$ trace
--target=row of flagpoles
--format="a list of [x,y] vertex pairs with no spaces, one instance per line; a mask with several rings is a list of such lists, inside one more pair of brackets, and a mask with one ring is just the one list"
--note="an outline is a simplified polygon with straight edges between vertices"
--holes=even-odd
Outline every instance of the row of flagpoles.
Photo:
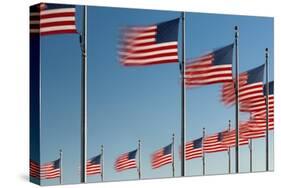
[[[222,101],[226,104],[235,104],[235,129],[227,131],[232,133],[231,138],[236,141],[232,143],[235,148],[235,172],[239,173],[239,146],[241,142],[240,136],[241,128],[256,129],[265,131],[266,143],[266,170],[269,171],[268,140],[269,122],[273,120],[273,116],[269,116],[271,108],[269,110],[269,88],[268,49],[266,49],[266,58],[265,62],[266,76],[265,93],[262,89],[262,96],[257,91],[261,92],[259,83],[263,81],[260,77],[264,70],[264,65],[244,73],[239,74],[239,48],[238,50],[239,35],[238,26],[235,27],[235,32],[234,43],[224,47],[190,60],[186,60],[185,29],[185,13],[183,12],[180,18],[152,25],[147,26],[127,27],[122,34],[120,47],[119,51],[121,64],[125,66],[145,66],[169,63],[175,63],[179,62],[181,79],[181,172],[181,176],[185,176],[185,161],[188,157],[186,141],[186,111],[187,107],[186,102],[186,95],[187,89],[206,85],[217,84],[222,84]],[[76,29],[75,6],[69,5],[48,4],[42,3],[31,8],[31,37],[41,36],[54,34],[77,33]],[[80,35],[80,42],[82,55],[81,74],[81,183],[86,182],[89,162],[87,159],[87,34],[87,6],[83,6],[82,20],[82,31]],[[261,97],[265,107],[258,111],[253,111],[249,110],[251,118],[259,118],[266,127],[240,126],[240,107],[252,105],[258,97]],[[125,164],[126,168],[139,166],[138,171],[139,178],[141,177],[140,164],[140,141],[138,149],[132,152],[126,154],[120,158],[120,163],[116,164],[116,169],[122,168],[123,163],[127,158],[134,157],[138,152],[139,160],[139,164]],[[180,20],[182,29],[181,44],[181,58],[179,61],[178,52],[178,31]],[[198,140],[191,142],[191,149],[201,144],[202,149],[205,136],[205,130],[203,137]],[[47,169],[55,169],[58,164],[54,162]],[[206,157],[199,152],[195,154],[204,158]],[[234,59],[234,63],[232,62],[233,56],[233,51],[235,52]],[[60,158],[60,164],[61,165],[62,158]],[[245,94],[247,99],[245,101]]]
[[[234,145],[234,138],[232,133],[230,121],[229,122],[228,129],[218,133],[210,135],[206,135],[206,131],[203,127],[202,137],[186,143],[184,147],[186,156],[185,160],[190,160],[198,158],[202,158],[202,175],[206,175],[206,154],[221,152],[227,152],[228,158],[228,173],[231,173],[231,149]],[[63,181],[63,168],[62,163],[63,159],[62,150],[59,150],[59,158],[53,161],[45,163],[41,165],[34,161],[30,161],[30,176],[40,179],[53,179],[58,178],[61,185]],[[171,143],[155,151],[151,156],[151,169],[157,169],[166,165],[171,164],[171,172],[172,177],[175,177],[175,138],[174,134],[173,134]],[[121,172],[130,169],[137,169],[138,177],[141,180],[141,142],[139,139],[137,149],[131,151],[120,155],[116,160],[114,166],[116,172]],[[99,174],[101,178],[101,181],[104,181],[104,147],[105,146],[101,145],[101,150],[100,154],[93,157],[87,160],[87,164],[86,168],[87,172],[87,176],[97,175]],[[244,137],[240,142],[240,146],[245,145],[249,145],[250,161],[250,172],[254,171],[253,170],[252,160],[253,158],[252,147],[252,140],[255,139],[264,137],[264,135],[260,135],[256,137]]]

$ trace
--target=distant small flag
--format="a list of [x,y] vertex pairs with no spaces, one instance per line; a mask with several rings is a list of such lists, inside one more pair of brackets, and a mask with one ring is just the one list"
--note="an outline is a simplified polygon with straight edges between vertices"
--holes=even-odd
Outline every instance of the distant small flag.
[[57,159],[57,160],[43,164],[41,167],[41,178],[44,179],[51,179],[60,177],[61,173],[60,175],[60,159]]
[[[262,65],[258,67],[250,70],[246,72],[240,74],[239,79],[239,102],[245,102],[263,96],[263,87],[264,69],[264,65]],[[224,104],[229,105],[230,105],[235,103],[235,82],[230,83],[224,83],[222,87],[222,100]]]
[[40,179],[40,167],[39,163],[36,162],[32,160],[30,160],[30,177],[31,177],[35,178]]
[[100,155],[93,157],[87,161],[87,175],[91,175],[100,174],[101,172],[101,155]]
[[220,48],[212,52],[206,54],[194,59],[190,60],[189,61],[187,65],[186,63],[185,70],[185,84],[190,87],[197,86],[213,84],[220,83],[227,83],[232,82],[232,71],[233,49],[233,44],[230,44],[230,45]]
[[75,15],[76,9],[75,11],[75,6],[71,5],[52,4],[46,3],[40,3],[39,5],[31,6],[30,9],[30,33],[33,34],[47,35],[56,34],[77,33],[76,26]]
[[172,152],[172,144],[169,144],[169,145],[165,147],[160,149],[154,153],[152,155],[151,160],[152,168],[155,169],[170,163],[172,163],[173,159]]
[[[227,147],[232,147],[236,146],[236,130],[234,129],[231,130],[225,133],[222,140],[222,144],[226,146]],[[240,137],[239,138],[239,145],[242,146],[240,145],[244,145],[248,144],[248,139],[247,139]],[[239,134],[240,136],[240,132],[239,130]]]
[[138,151],[139,150],[136,150],[123,154],[117,158],[116,162],[115,163],[115,170],[118,172],[123,171],[128,169],[137,168],[136,155]]
[[202,147],[203,145],[202,141],[203,141],[202,137],[200,138],[188,143],[186,143],[185,148],[185,156],[186,160],[190,160],[195,158],[199,158],[203,156],[203,147]]
[[160,64],[169,63],[178,63],[178,30],[179,18],[154,25],[146,26],[142,26],[130,27],[126,28],[122,34],[121,41],[121,48],[119,49],[120,61],[124,66],[140,66]]
[[229,148],[222,144],[222,141],[224,137],[224,134],[228,132],[224,131],[219,133],[218,133],[208,136],[207,135],[204,139],[204,146],[203,146],[205,154],[206,153],[210,153],[226,151],[229,150],[227,149]]

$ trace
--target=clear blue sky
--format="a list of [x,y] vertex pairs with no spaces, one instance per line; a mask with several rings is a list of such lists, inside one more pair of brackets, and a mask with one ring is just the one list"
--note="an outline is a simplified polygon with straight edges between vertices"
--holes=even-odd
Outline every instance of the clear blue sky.
[[[178,150],[180,142],[180,80],[178,64],[169,64],[145,67],[122,67],[117,60],[117,45],[120,27],[130,25],[143,25],[166,21],[180,16],[180,12],[93,7],[89,7],[88,12],[88,151],[88,158],[99,154],[101,143],[105,148],[105,181],[136,179],[137,175],[136,168],[122,173],[116,173],[114,169],[114,161],[120,154],[136,149],[138,139],[142,139],[142,178],[171,177],[171,164],[156,170],[151,169],[150,156],[156,150],[170,143],[174,132],[176,136],[176,176],[180,176],[180,163]],[[59,149],[63,150],[64,155],[63,164],[63,175],[64,183],[79,183],[80,145],[80,88],[81,54],[78,35],[67,35],[45,36],[41,38],[42,113],[41,126],[41,162],[55,160],[59,155]],[[235,25],[240,26],[240,70],[244,71],[264,63],[264,48],[269,47],[271,57],[273,56],[273,18],[217,15],[213,14],[187,13],[186,26],[186,52],[188,58],[197,56],[212,49],[226,45],[233,42]],[[202,128],[206,127],[207,135],[226,129],[228,120],[234,121],[234,107],[226,108],[220,101],[220,84],[187,90],[187,140],[199,138],[202,134]],[[213,154],[207,154],[206,159],[207,174],[222,174],[227,172],[227,156],[225,152]],[[254,140],[254,171],[261,171],[265,169],[264,139]],[[202,175],[202,158],[187,162],[187,175]],[[241,150],[240,165],[242,172],[249,172],[249,154],[247,146],[242,146]],[[270,139],[270,169],[273,169],[273,136],[271,132]],[[77,28],[81,31],[81,7],[77,5]],[[43,180],[44,185],[58,184],[58,179],[53,180]],[[92,182],[101,181],[99,176],[90,176],[87,181]],[[273,59],[271,58],[270,66],[271,70],[270,79],[273,80]],[[242,118],[246,119],[248,114],[241,114]]]

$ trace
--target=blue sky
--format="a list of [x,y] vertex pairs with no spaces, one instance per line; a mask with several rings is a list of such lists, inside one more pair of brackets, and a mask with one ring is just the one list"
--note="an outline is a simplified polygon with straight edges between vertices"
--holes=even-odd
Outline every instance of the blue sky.
[[[117,60],[117,45],[119,33],[122,26],[133,25],[143,25],[161,22],[179,17],[179,12],[94,7],[88,7],[88,14],[88,154],[88,158],[100,154],[100,144],[104,144],[105,160],[105,181],[133,179],[138,179],[136,168],[118,174],[114,169],[114,161],[120,154],[136,149],[138,139],[142,140],[142,178],[172,177],[171,164],[156,170],[151,169],[150,157],[153,152],[171,142],[173,132],[175,136],[176,151],[175,155],[176,176],[180,176],[180,162],[178,152],[180,141],[180,77],[178,64],[169,64],[145,67],[122,67]],[[64,183],[79,183],[80,145],[80,88],[81,54],[78,35],[72,34],[70,35],[57,35],[41,37],[41,75],[42,83],[41,150],[41,162],[55,160],[59,155],[59,149],[63,150]],[[218,15],[214,14],[186,13],[186,53],[188,58],[194,57],[211,50],[232,43],[234,39],[234,26],[238,25],[240,29],[240,72],[248,70],[264,63],[264,50],[267,46],[270,50],[270,56],[273,57],[273,18]],[[206,127],[206,133],[210,134],[226,129],[229,120],[234,121],[234,107],[225,107],[220,101],[220,84],[192,89],[187,89],[187,140],[195,139],[202,136],[202,128]],[[227,156],[226,152],[206,155],[206,174],[222,174],[227,172]],[[254,171],[263,171],[265,167],[265,148],[264,139],[256,139],[254,143]],[[186,174],[189,176],[202,174],[202,158],[186,162]],[[242,146],[241,150],[240,165],[242,172],[249,172],[249,151],[247,146]],[[273,169],[273,134],[270,133],[270,169]],[[77,5],[77,28],[81,31],[81,7]],[[58,179],[53,180],[42,180],[44,185],[58,184]],[[88,176],[88,182],[95,182],[100,181],[100,176]],[[270,80],[273,80],[273,59],[270,60]],[[241,114],[241,119],[246,119],[249,115]],[[232,167],[234,170],[234,160],[232,160]],[[232,151],[232,159],[234,159],[234,151]],[[181,38],[179,32],[179,43]]]

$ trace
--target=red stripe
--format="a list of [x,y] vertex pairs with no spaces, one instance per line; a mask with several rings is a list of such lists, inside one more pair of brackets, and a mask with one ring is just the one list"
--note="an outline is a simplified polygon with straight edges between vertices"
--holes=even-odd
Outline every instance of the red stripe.
[[45,23],[41,23],[40,26],[42,28],[46,27],[59,26],[74,25],[75,27],[75,21],[60,21],[58,22],[53,22]]
[[53,31],[45,32],[41,32],[40,35],[45,36],[45,35],[60,34],[75,34],[78,32],[76,30],[72,29],[68,30],[61,30]]
[[140,57],[133,57],[133,58],[129,56],[126,58],[125,56],[124,61],[129,60],[144,60],[154,58],[169,56],[176,56],[179,54],[176,52],[171,52],[169,53],[163,53],[159,54],[151,55]]
[[40,20],[50,18],[65,17],[75,17],[75,12],[63,12],[61,13],[55,13],[43,15],[40,15],[40,19],[42,19]]
[[177,49],[177,45],[166,45],[168,46],[156,47],[150,49],[136,50],[132,48],[131,48],[128,50],[123,50],[126,52],[136,54],[140,54],[145,53],[158,51],[165,50],[173,49]]

